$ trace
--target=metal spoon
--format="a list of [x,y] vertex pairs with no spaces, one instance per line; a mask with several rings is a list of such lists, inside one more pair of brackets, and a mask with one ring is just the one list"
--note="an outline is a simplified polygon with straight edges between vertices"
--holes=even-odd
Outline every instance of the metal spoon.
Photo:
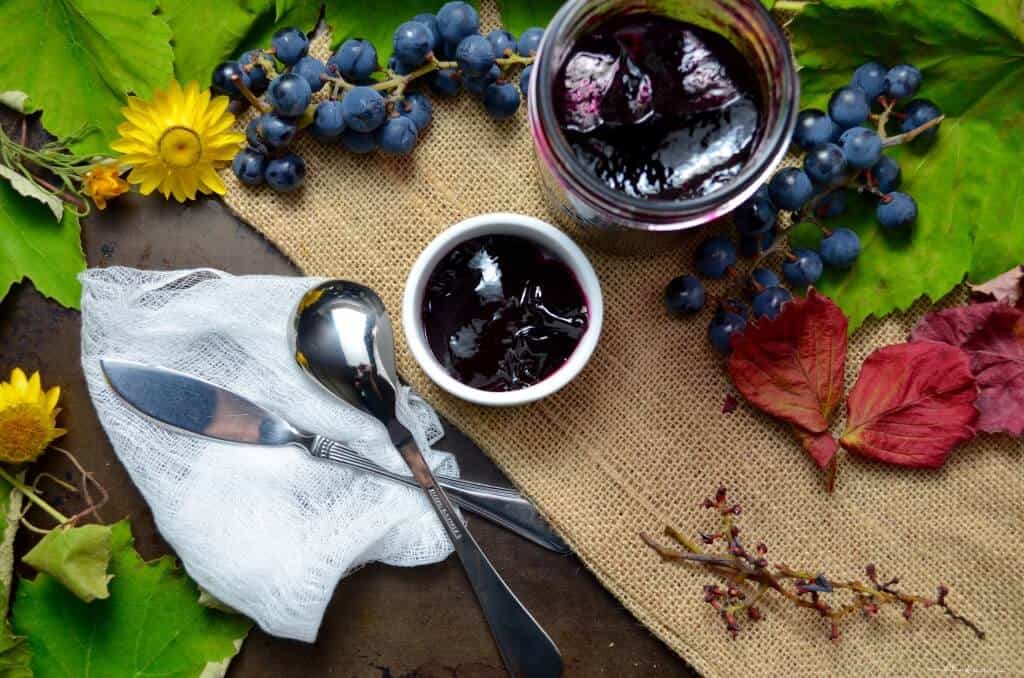
[[481,606],[506,667],[513,676],[545,677],[561,675],[562,659],[555,644],[503,581],[456,513],[449,499],[434,477],[411,433],[396,417],[396,396],[399,386],[395,367],[393,330],[383,303],[372,289],[347,281],[329,281],[310,290],[300,302],[293,319],[291,337],[296,361],[312,378],[344,401],[375,417],[385,425],[392,440],[430,500],[452,542]]

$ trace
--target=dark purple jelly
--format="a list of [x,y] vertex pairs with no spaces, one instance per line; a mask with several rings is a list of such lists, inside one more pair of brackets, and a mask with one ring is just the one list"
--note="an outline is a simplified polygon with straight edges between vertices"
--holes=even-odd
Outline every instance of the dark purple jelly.
[[761,102],[753,70],[739,51],[723,36],[691,24],[648,13],[618,15],[598,25],[574,45],[559,72],[553,91],[555,110],[568,141],[583,166],[611,188],[638,198],[673,200],[689,199],[712,193],[731,181],[747,162],[759,131]]
[[449,374],[459,381],[474,388],[491,391],[517,390],[540,382],[561,367],[574,351],[588,324],[588,310],[585,296],[573,272],[549,250],[530,240],[514,236],[494,235],[469,240],[459,245],[441,259],[428,280],[422,310],[424,329],[433,353]]

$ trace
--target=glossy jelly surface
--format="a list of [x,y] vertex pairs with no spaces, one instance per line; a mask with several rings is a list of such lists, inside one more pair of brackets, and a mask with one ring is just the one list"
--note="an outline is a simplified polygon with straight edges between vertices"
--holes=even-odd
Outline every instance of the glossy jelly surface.
[[429,344],[436,358],[451,376],[470,387],[491,391],[510,391],[536,384],[552,374],[569,359],[587,328],[588,312],[586,298],[573,272],[553,253],[531,240],[514,236],[496,235],[477,238],[461,243],[441,259],[428,280],[422,309],[423,323]]
[[668,200],[690,199],[713,193],[738,175],[753,150],[761,121],[761,102],[753,70],[736,47],[721,35],[687,23],[648,13],[620,15],[606,20],[575,43],[556,77],[553,95],[556,115],[573,151],[586,170],[613,189],[638,198]]

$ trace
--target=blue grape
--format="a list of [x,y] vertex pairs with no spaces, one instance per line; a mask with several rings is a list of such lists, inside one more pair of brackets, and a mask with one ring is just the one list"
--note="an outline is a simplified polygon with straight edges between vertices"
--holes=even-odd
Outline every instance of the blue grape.
[[319,91],[324,86],[325,82],[320,76],[326,75],[326,68],[323,62],[313,57],[305,56],[298,60],[292,68],[291,72],[300,76],[305,79],[313,92]]
[[429,81],[429,85],[432,91],[438,95],[447,97],[457,95],[462,87],[462,78],[460,73],[455,69],[438,69]]
[[434,37],[429,27],[423,23],[414,20],[403,23],[396,29],[393,38],[393,44],[394,56],[403,63],[414,68],[424,63],[427,56],[433,49]]
[[891,97],[897,99],[913,97],[920,88],[923,78],[921,71],[915,67],[908,64],[900,64],[890,69],[885,76],[885,92]]
[[399,114],[412,120],[416,126],[418,131],[421,131],[429,125],[432,120],[432,107],[428,98],[424,95],[420,93],[406,94],[405,98],[395,107]]
[[365,82],[379,68],[378,57],[375,47],[369,42],[365,40],[352,38],[344,41],[328,61],[328,69],[336,71],[341,77],[350,82]]
[[365,154],[371,152],[377,148],[377,141],[376,136],[373,132],[367,133],[358,132],[350,128],[346,127],[339,138],[344,147],[351,152],[358,154]]
[[516,86],[510,83],[496,83],[488,86],[485,91],[483,101],[484,107],[489,116],[498,120],[510,118],[515,114],[519,107],[521,99],[520,93]]
[[416,124],[408,117],[399,116],[389,118],[376,132],[378,145],[383,152],[393,155],[407,155],[414,147],[418,136]]
[[241,182],[247,185],[258,185],[264,181],[264,172],[266,165],[266,158],[263,154],[251,149],[246,148],[239,152],[232,161],[232,171]]
[[709,339],[714,349],[723,354],[731,353],[731,341],[733,336],[740,334],[745,330],[747,323],[746,318],[739,314],[725,309],[720,309],[714,316],[709,326],[708,333]]
[[759,291],[764,288],[775,287],[780,286],[780,281],[777,275],[771,270],[764,268],[756,268],[751,271],[750,276],[756,290]]
[[847,169],[847,160],[841,148],[834,143],[826,143],[816,147],[805,155],[803,167],[807,175],[815,184],[827,186],[841,178]]
[[440,50],[443,43],[436,16],[429,13],[424,13],[415,16],[412,21],[417,21],[425,25],[431,33],[431,50],[435,52]]
[[391,56],[387,63],[387,69],[398,75],[406,75],[417,69],[416,66],[409,65],[401,61],[395,56]]
[[664,303],[669,312],[677,314],[689,314],[696,313],[704,306],[706,294],[703,284],[695,277],[691,275],[684,275],[673,279],[666,287],[664,293]]
[[817,200],[814,205],[814,213],[818,216],[824,218],[829,218],[837,216],[845,212],[847,206],[848,196],[848,191],[841,189],[835,189],[826,193]]
[[[901,132],[909,132],[941,116],[942,113],[938,106],[928,99],[918,99],[910,102],[904,112],[906,117],[902,121],[900,127]],[[932,139],[937,134],[939,125],[936,125],[919,134],[917,138],[922,139]]]
[[883,65],[877,62],[867,62],[856,69],[852,78],[851,84],[863,90],[867,96],[869,100],[873,100],[885,92],[885,77],[888,69]]
[[772,319],[779,315],[784,305],[793,298],[789,291],[782,287],[769,287],[756,294],[753,299],[753,314],[755,318],[759,318]]
[[706,277],[714,279],[723,278],[728,272],[731,266],[735,264],[737,259],[736,248],[732,241],[723,236],[713,236],[703,241],[695,251],[695,267],[697,271]]
[[840,128],[845,129],[859,125],[867,119],[870,113],[870,104],[866,93],[858,87],[847,86],[836,90],[830,98],[828,106],[828,115]]
[[310,127],[310,131],[316,138],[326,141],[335,140],[341,135],[345,128],[344,116],[341,102],[334,100],[327,100],[319,103],[315,109],[313,122]]
[[822,260],[829,266],[838,269],[846,269],[853,265],[860,253],[861,247],[859,236],[849,228],[838,228],[827,235],[821,241],[819,249]]
[[312,91],[306,79],[294,73],[285,73],[280,75],[271,82],[267,94],[267,100],[278,115],[293,117],[301,115],[306,109],[311,101]]
[[478,35],[471,35],[466,37],[460,42],[456,52],[456,59],[463,72],[470,78],[482,76],[490,71],[495,64],[495,60],[491,44],[485,37]]
[[523,96],[526,97],[528,93],[530,79],[533,71],[533,64],[529,64],[521,71],[519,79],[519,86]]
[[238,62],[248,74],[250,79],[249,87],[254,94],[259,95],[265,92],[269,84],[269,78],[267,72],[260,62],[260,58],[263,50],[255,49],[244,53]]
[[501,29],[494,29],[487,36],[487,40],[491,43],[493,53],[495,58],[505,58],[514,53],[517,45],[516,40],[512,34],[505,30]]
[[466,89],[471,93],[483,99],[487,87],[496,82],[502,73],[496,63],[485,75],[478,77],[465,77],[464,80]]
[[741,236],[760,234],[772,228],[776,221],[777,211],[770,199],[767,185],[761,185],[755,194],[739,205],[732,213],[733,220],[738,232]]
[[357,132],[371,132],[378,128],[384,122],[386,113],[384,100],[380,93],[367,86],[357,86],[346,92],[341,101],[346,126]]
[[840,145],[849,166],[858,169],[865,169],[875,165],[882,155],[883,148],[881,139],[875,131],[864,127],[854,127],[845,131],[840,139]]
[[465,2],[455,1],[444,4],[438,12],[436,17],[439,31],[443,40],[452,45],[458,45],[465,37],[477,33],[479,28],[479,17],[475,8]]
[[816,251],[804,248],[796,248],[789,255],[783,263],[782,271],[785,278],[792,285],[802,287],[815,284],[823,272],[823,264],[822,259]]
[[214,69],[211,76],[211,88],[215,93],[228,96],[233,99],[242,99],[242,91],[239,87],[236,78],[240,80],[246,87],[250,87],[251,83],[250,75],[246,73],[240,64],[234,61],[226,61],[217,65]]
[[794,142],[802,149],[809,150],[815,146],[832,140],[836,131],[836,126],[828,115],[819,109],[805,109],[799,113],[793,135]]
[[890,193],[900,186],[901,180],[901,170],[899,165],[896,160],[888,156],[883,156],[870,170],[879,190],[883,193]]
[[272,159],[267,163],[264,175],[267,183],[272,189],[278,192],[291,192],[301,187],[304,182],[306,167],[302,158],[294,154],[288,154],[281,157]]
[[309,43],[308,37],[301,31],[295,28],[285,28],[276,32],[272,39],[272,46],[277,59],[287,65],[293,65],[308,53]]
[[902,229],[908,227],[917,217],[917,205],[913,198],[905,193],[895,191],[887,194],[881,198],[876,209],[876,216],[879,223],[887,229]]
[[544,29],[539,27],[533,27],[525,30],[521,35],[517,43],[516,50],[518,55],[526,57],[534,56],[539,49],[540,43],[544,33]]
[[798,210],[810,199],[814,192],[814,188],[809,177],[803,170],[793,167],[789,167],[781,170],[775,174],[768,184],[768,193],[772,204],[783,210]]
[[739,238],[738,250],[741,256],[749,258],[756,257],[771,247],[776,239],[776,231],[772,228],[760,234],[754,235],[744,235]]
[[251,120],[246,127],[246,137],[249,144],[256,148],[264,147],[270,150],[278,150],[290,145],[296,133],[296,126],[293,120],[286,119],[272,113],[265,113]]

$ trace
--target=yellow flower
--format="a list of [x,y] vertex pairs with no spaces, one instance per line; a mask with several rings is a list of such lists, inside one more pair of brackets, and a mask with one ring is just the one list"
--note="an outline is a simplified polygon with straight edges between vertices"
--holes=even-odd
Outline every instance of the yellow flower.
[[111,144],[112,148],[124,154],[120,162],[133,167],[126,180],[133,184],[139,184],[141,194],[148,194],[158,189],[167,199],[172,195],[180,202],[195,199],[197,192],[224,194],[226,189],[216,170],[230,162],[244,140],[244,135],[231,131],[236,118],[227,110],[229,99],[223,96],[212,98],[209,90],[201,90],[194,80],[183,88],[175,81],[171,81],[166,91],[156,91],[152,102],[145,102],[135,97],[129,97],[127,107],[121,109],[126,119],[118,128],[121,137]]
[[38,371],[28,378],[21,369],[15,367],[8,382],[0,382],[0,461],[17,463],[34,460],[44,451],[52,441],[63,435],[66,431],[56,427],[56,417],[59,411],[56,407],[60,394],[60,387],[54,387],[45,392],[42,388]]
[[101,211],[106,208],[108,198],[115,198],[129,190],[129,184],[120,177],[120,169],[118,163],[105,163],[92,166],[84,175],[83,187],[85,192]]

